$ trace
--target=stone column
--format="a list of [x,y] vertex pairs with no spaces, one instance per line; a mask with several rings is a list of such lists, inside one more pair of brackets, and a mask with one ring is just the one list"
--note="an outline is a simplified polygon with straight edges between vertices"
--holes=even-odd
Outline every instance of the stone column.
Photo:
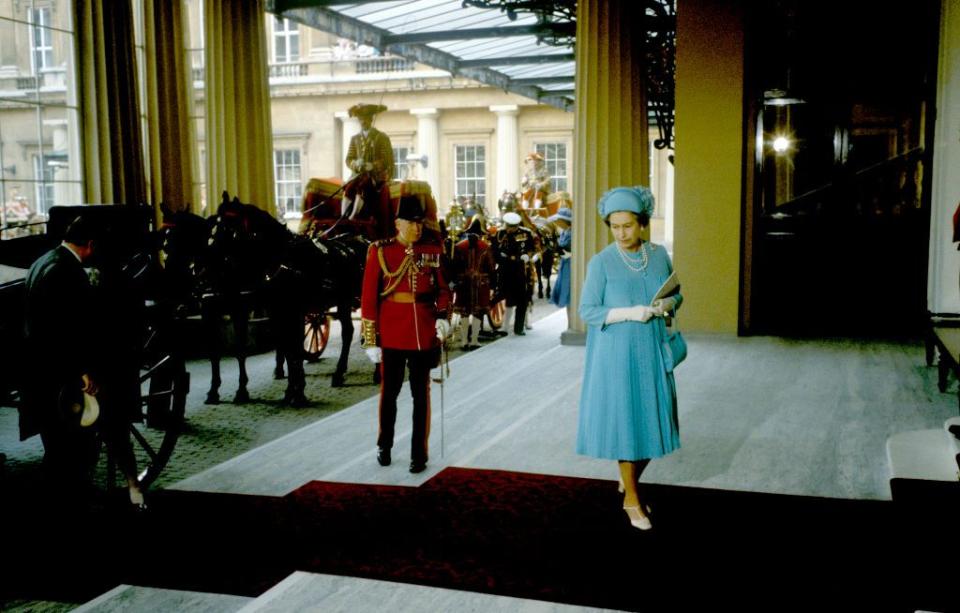
[[345,162],[351,139],[355,135],[361,131],[360,123],[358,118],[349,116],[348,112],[344,111],[335,112],[335,117],[340,120],[341,134],[341,156],[339,162],[335,167],[340,169],[340,177],[346,180],[351,176],[352,172],[347,166]]
[[496,169],[497,173],[495,184],[496,192],[488,199],[492,202],[496,202],[505,191],[515,192],[520,188],[519,171],[519,163],[518,121],[519,109],[517,105],[493,105],[488,108],[497,115],[497,146],[496,150],[497,162]]
[[418,119],[417,137],[417,154],[426,156],[427,165],[424,169],[421,165],[417,172],[417,176],[426,181],[430,186],[435,199],[439,200],[441,191],[439,165],[439,152],[440,148],[438,123],[439,111],[435,108],[420,108],[409,110]]
[[560,338],[565,345],[585,343],[585,325],[576,313],[589,259],[609,243],[609,230],[596,213],[596,202],[605,191],[616,186],[649,185],[650,168],[643,71],[642,38],[634,35],[631,28],[642,18],[643,4],[600,0],[580,0],[578,4],[574,170],[574,213],[572,263],[572,291],[568,330]]

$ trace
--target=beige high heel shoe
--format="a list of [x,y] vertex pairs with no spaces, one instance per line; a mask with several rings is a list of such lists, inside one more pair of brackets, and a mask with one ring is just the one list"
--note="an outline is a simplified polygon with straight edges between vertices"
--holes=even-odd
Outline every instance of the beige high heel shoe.
[[[618,478],[618,491],[621,495],[625,493],[625,487],[623,483],[622,478]],[[651,512],[650,506],[645,504],[643,507],[645,511],[648,516]]]
[[632,526],[640,530],[646,531],[652,529],[652,524],[649,518],[641,512],[639,505],[635,506],[624,506],[623,508]]

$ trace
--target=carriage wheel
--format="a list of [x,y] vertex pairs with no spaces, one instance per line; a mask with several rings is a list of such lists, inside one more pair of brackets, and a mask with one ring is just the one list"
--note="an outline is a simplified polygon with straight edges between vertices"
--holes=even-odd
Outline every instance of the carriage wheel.
[[499,330],[503,324],[503,319],[505,312],[505,300],[500,300],[493,304],[489,309],[487,315],[487,320],[492,330]]
[[167,464],[183,428],[186,401],[190,377],[183,363],[170,354],[165,354],[152,359],[142,368],[140,377],[142,406],[145,410],[143,421],[131,423],[130,428],[138,470],[138,478],[143,488],[149,487],[157,478]]
[[304,351],[305,357],[309,362],[314,362],[318,361],[326,347],[329,339],[331,326],[331,318],[325,313],[317,313],[315,312],[306,314],[304,325]]

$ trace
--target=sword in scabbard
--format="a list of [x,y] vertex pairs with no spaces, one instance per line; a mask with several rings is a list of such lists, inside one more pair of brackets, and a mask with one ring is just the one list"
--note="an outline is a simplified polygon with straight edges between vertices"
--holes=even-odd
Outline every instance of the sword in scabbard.
[[441,344],[441,358],[439,366],[439,378],[433,378],[432,381],[440,385],[440,402],[441,424],[441,458],[444,458],[445,448],[445,429],[444,425],[445,421],[444,409],[445,409],[444,389],[445,379],[449,374],[449,367],[447,345],[447,338],[443,338]]

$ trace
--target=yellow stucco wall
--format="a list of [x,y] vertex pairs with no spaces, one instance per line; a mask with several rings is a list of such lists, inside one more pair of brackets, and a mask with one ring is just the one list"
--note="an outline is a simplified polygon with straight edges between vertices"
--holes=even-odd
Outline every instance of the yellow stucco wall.
[[676,101],[676,148],[674,230],[674,263],[681,280],[685,300],[681,322],[685,330],[708,332],[737,333],[740,267],[743,62],[743,33],[741,9],[735,0],[684,0],[678,11]]

